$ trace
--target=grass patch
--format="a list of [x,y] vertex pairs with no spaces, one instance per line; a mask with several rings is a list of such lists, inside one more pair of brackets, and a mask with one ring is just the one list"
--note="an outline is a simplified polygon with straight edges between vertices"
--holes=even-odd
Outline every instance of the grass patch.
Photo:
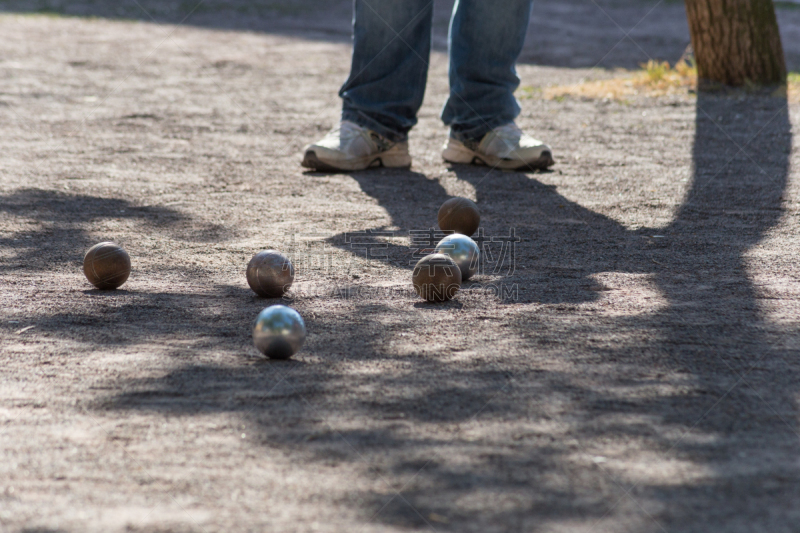
[[542,94],[547,99],[560,100],[566,97],[574,97],[594,99],[608,99],[624,101],[636,96],[655,97],[679,94],[685,95],[696,90],[697,84],[696,68],[685,61],[678,62],[674,67],[667,62],[662,62],[651,60],[641,65],[641,70],[633,71],[620,70],[620,76],[611,79],[586,82],[572,85],[550,87],[543,89]]
[[[522,87],[517,96],[523,99],[541,96],[547,99],[560,102],[569,97],[597,100],[613,100],[626,102],[635,97],[655,98],[665,96],[682,95],[686,96],[696,94],[697,88],[697,69],[692,63],[682,60],[672,66],[667,62],[650,60],[635,71],[619,70],[620,76],[605,80],[591,81],[572,85],[554,86],[538,90],[531,87]],[[791,102],[800,102],[800,72],[793,72],[788,75],[788,96]],[[755,87],[744,87],[749,92],[755,92]],[[775,94],[781,94],[780,90]]]

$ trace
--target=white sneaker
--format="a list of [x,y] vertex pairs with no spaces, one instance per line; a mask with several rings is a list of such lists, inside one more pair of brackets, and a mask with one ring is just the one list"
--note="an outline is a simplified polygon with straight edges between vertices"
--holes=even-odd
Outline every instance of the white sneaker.
[[323,139],[304,148],[303,167],[323,171],[350,171],[361,170],[372,167],[410,167],[411,163],[407,141],[395,143],[366,128],[349,121],[343,120],[340,125],[329,132]]
[[501,169],[520,169],[526,167],[544,169],[554,164],[551,148],[542,142],[522,132],[516,124],[510,123],[494,129],[485,135],[481,141],[472,143],[459,141],[451,136],[445,146],[442,155],[445,161],[453,163],[485,165]]

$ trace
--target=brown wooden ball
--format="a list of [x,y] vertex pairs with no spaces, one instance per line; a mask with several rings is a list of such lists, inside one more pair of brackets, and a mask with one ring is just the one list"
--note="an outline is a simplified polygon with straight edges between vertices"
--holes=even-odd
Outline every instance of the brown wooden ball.
[[453,231],[468,236],[473,235],[480,225],[480,214],[476,204],[467,198],[459,197],[454,197],[444,202],[438,212],[438,223],[441,230],[448,231]]
[[412,281],[416,293],[423,298],[431,302],[442,302],[452,299],[459,289],[462,281],[461,271],[455,262],[448,256],[444,254],[432,254],[422,258],[416,265],[412,274]]
[[129,277],[131,270],[131,261],[127,252],[120,246],[112,242],[101,242],[91,247],[85,254],[83,265],[84,273],[89,282],[93,284],[96,288],[106,290],[115,289],[122,285]]

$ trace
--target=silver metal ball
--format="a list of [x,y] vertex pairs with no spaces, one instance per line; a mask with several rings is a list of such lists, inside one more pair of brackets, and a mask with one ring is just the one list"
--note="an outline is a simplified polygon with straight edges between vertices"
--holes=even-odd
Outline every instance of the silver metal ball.
[[275,250],[265,250],[255,254],[248,264],[246,272],[246,277],[249,285],[254,292],[260,296],[270,298],[281,297],[292,285],[294,278],[294,269],[292,263],[286,256]]
[[306,336],[306,330],[304,322],[299,313],[293,309],[282,305],[273,305],[262,310],[257,317],[253,331],[253,339],[255,347],[267,357],[275,359],[287,359],[299,351],[303,344]]
[[479,249],[476,243],[468,236],[456,233],[445,237],[439,242],[434,251],[434,253],[444,254],[450,257],[458,266],[461,272],[462,280],[466,280],[472,276],[477,272],[479,264]]

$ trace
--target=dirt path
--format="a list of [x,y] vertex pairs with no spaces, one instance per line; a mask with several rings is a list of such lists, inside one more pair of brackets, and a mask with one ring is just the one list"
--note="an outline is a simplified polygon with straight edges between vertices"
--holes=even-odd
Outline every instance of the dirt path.
[[[797,403],[800,390],[800,310],[797,159],[790,129],[799,107],[773,95],[679,96],[625,101],[541,98],[534,88],[612,75],[592,67],[596,51],[558,66],[570,51],[537,52],[534,32],[526,58],[546,65],[520,65],[522,84],[531,88],[519,123],[554,145],[558,165],[552,173],[524,174],[445,166],[438,155],[446,133],[436,117],[447,93],[445,56],[435,53],[425,107],[412,137],[413,170],[334,175],[303,173],[298,164],[301,145],[321,135],[337,118],[336,90],[348,71],[349,46],[339,29],[348,16],[338,4],[304,20],[306,4],[285,2],[283,14],[216,19],[212,9],[186,27],[135,21],[0,14],[0,295],[0,530],[15,532],[449,531],[456,532],[791,532],[800,524],[800,453]],[[428,305],[410,295],[410,238],[435,224],[437,206],[455,194],[477,200],[492,253],[485,270],[448,305]],[[290,303],[304,315],[310,333],[304,350],[291,362],[263,362],[251,346],[250,326],[259,309],[274,302],[257,298],[247,288],[243,269],[252,254],[268,246],[288,251],[299,269]],[[91,291],[79,269],[87,247],[108,238],[127,247],[135,269],[122,291]],[[680,5],[666,4],[641,24],[674,28],[651,45],[682,52]],[[603,6],[631,28],[646,8],[617,3]],[[545,2],[553,27],[567,26],[572,14]],[[797,9],[780,11],[785,36],[798,32]],[[635,66],[635,53],[619,55],[609,66]],[[447,6],[437,6],[438,42]],[[612,26],[599,42],[614,44]]]

